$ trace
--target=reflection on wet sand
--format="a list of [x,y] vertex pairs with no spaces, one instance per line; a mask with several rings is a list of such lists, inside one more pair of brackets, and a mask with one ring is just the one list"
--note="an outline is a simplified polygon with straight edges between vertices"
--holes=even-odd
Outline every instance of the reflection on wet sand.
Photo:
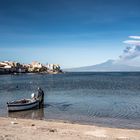
[[36,119],[42,119],[40,120],[44,119],[44,108],[39,108],[41,109],[35,109],[24,111],[14,112],[10,112],[8,113],[8,117],[17,118],[21,118]]

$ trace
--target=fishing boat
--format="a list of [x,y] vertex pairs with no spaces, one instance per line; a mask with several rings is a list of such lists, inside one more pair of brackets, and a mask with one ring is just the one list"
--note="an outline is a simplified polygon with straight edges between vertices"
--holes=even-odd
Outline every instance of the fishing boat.
[[20,99],[22,100],[10,101],[12,102],[7,102],[7,108],[9,112],[13,111],[17,111],[28,110],[30,109],[39,107],[39,100],[35,99],[37,100],[31,99]]
[[36,107],[40,108],[43,107],[44,101],[44,92],[39,86],[38,88],[38,92],[37,94],[33,93],[31,95],[31,99],[24,99],[12,101],[11,102],[7,102],[7,108],[9,112],[12,111],[17,111],[28,110],[34,108],[38,108]]

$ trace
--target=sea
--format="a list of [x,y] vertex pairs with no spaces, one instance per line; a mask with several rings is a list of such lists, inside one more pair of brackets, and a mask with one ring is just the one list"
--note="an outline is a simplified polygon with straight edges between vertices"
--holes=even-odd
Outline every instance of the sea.
[[[4,117],[23,118],[31,119],[50,120],[54,120],[66,122],[85,124],[92,125],[121,128],[140,129],[140,72],[68,72],[63,74],[27,74],[5,75],[0,75],[0,116]],[[34,109],[26,111],[14,112],[7,112],[7,102],[19,99],[30,98],[32,93],[36,93],[39,86],[44,90],[45,96],[44,107],[40,109]]]

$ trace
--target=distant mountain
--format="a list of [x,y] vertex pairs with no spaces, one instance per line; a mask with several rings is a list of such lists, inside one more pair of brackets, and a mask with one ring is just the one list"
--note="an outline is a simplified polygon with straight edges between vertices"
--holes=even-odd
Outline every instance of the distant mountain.
[[114,60],[109,60],[105,62],[100,64],[90,66],[86,66],[77,68],[64,69],[64,71],[78,72],[87,71],[99,71],[101,72],[104,71],[102,72],[107,71],[140,71],[140,67],[130,66],[123,64],[116,63],[116,61]]

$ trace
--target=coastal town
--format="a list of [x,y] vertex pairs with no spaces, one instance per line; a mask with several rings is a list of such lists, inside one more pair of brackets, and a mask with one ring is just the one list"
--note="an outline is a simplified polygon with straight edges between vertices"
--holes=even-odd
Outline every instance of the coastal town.
[[62,72],[61,68],[59,64],[43,64],[39,62],[35,61],[34,61],[30,64],[22,64],[18,62],[12,61],[1,61],[0,64],[0,74],[9,74],[24,73],[44,73],[53,74],[62,73]]

